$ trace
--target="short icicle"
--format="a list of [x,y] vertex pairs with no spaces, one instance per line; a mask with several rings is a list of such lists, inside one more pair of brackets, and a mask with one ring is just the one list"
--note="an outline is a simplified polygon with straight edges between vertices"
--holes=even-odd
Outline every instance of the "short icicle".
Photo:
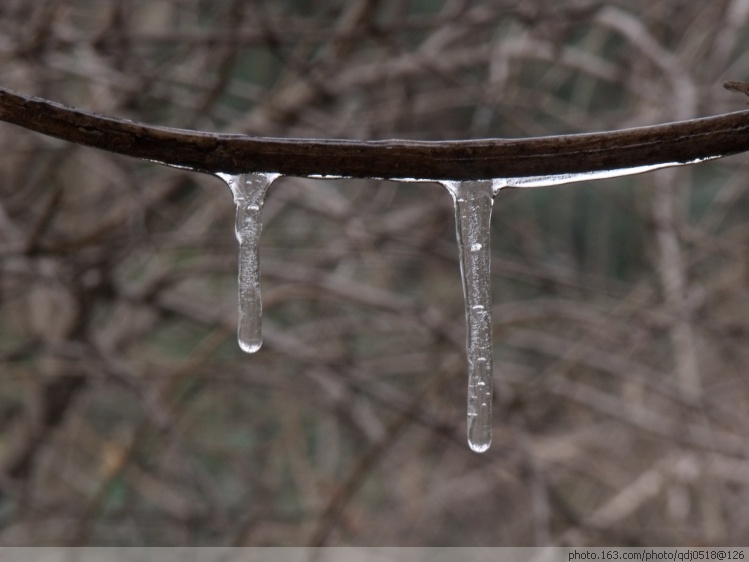
[[467,330],[467,351],[469,374],[467,404],[467,435],[469,445],[474,452],[484,452],[490,447],[492,436],[491,414],[493,386],[492,350],[491,283],[490,222],[495,189],[491,180],[475,181],[446,181],[442,182],[452,195],[455,207],[456,227],[465,303]]
[[262,227],[261,213],[268,187],[280,175],[272,173],[248,173],[236,175],[217,174],[231,189],[236,207],[235,233],[239,244],[239,272],[238,276],[239,300],[238,342],[242,350],[248,353],[253,353],[259,350],[262,344],[262,306],[260,289],[259,242]]

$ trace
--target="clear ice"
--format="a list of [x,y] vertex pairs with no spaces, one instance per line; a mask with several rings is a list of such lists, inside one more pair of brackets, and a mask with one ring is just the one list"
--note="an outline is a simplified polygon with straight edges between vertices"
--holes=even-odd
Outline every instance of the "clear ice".
[[520,188],[553,186],[576,182],[613,178],[643,173],[664,168],[693,164],[720,158],[720,155],[683,162],[674,162],[637,166],[615,169],[552,175],[505,178],[492,180],[495,188],[495,192],[504,187],[516,187]]
[[467,331],[468,386],[467,399],[467,435],[470,448],[476,452],[484,452],[490,447],[492,436],[491,414],[493,387],[491,292],[491,276],[490,223],[495,190],[493,180],[442,182],[453,198],[455,208],[456,230],[464,295]]
[[[445,186],[453,197],[467,325],[467,355],[469,372],[467,402],[467,435],[470,448],[479,454],[489,449],[492,440],[493,350],[491,304],[490,222],[494,196],[504,187],[524,188],[559,185],[574,182],[617,177],[645,172],[667,167],[696,163],[701,159],[689,162],[677,162],[611,170],[555,175],[468,181],[453,181],[407,178],[389,178],[409,182],[437,182]],[[236,206],[236,236],[239,243],[239,315],[238,338],[240,347],[247,353],[256,352],[262,345],[262,307],[259,282],[259,259],[258,252],[261,229],[261,211],[269,185],[281,175],[273,173],[222,174],[217,175],[230,186]]]
[[236,207],[235,233],[239,244],[239,271],[238,275],[239,301],[238,342],[242,350],[248,353],[253,353],[259,350],[262,344],[262,306],[260,289],[259,242],[262,227],[261,218],[262,208],[269,186],[280,175],[273,173],[250,173],[238,175],[217,174],[231,189]]
[[460,264],[463,285],[467,331],[468,387],[467,398],[467,435],[470,448],[476,452],[483,452],[489,449],[492,440],[493,354],[491,303],[491,281],[490,223],[494,197],[502,188],[514,187],[518,188],[552,186],[581,181],[610,178],[646,172],[665,167],[679,165],[687,163],[668,163],[622,169],[568,174],[469,181],[440,181],[449,191],[454,201]]

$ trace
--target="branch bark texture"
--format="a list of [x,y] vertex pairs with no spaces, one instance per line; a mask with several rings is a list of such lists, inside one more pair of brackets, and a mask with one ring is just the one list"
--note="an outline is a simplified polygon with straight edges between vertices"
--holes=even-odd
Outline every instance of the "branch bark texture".
[[285,175],[306,176],[368,177],[390,179],[468,180],[569,174],[663,164],[690,162],[749,151],[749,110],[667,124],[599,133],[517,139],[489,139],[465,141],[416,141],[394,140],[372,141],[306,139],[285,139],[213,133],[153,126],[93,113],[0,88],[0,120],[67,141],[126,155],[209,173],[277,172]]

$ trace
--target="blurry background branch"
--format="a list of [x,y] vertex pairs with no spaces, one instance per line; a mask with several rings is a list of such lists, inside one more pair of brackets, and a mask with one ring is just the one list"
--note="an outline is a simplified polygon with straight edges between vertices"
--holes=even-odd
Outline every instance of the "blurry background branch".
[[[504,190],[494,204],[492,256],[497,399],[493,449],[484,458],[470,453],[463,440],[465,327],[449,195],[439,185],[284,177],[272,186],[265,206],[262,245],[265,346],[249,358],[236,345],[236,257],[232,196],[218,179],[64,142],[9,126],[1,126],[0,148],[0,544],[175,545],[531,545],[536,544],[743,545],[749,542],[749,266],[749,161],[741,157],[558,189]],[[598,0],[211,0],[4,0],[0,4],[0,84],[16,91],[132,121],[261,138],[447,140],[489,138],[531,138],[612,131],[731,113],[745,101],[715,85],[749,77],[749,1]],[[725,133],[732,143],[749,135]]]

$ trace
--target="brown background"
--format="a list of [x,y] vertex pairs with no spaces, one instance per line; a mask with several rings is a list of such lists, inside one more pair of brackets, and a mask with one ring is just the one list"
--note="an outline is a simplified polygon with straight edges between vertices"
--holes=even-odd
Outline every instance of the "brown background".
[[[247,357],[236,346],[236,251],[231,194],[218,179],[70,145],[3,124],[0,128],[0,545],[331,545],[474,546],[583,545],[737,545],[749,542],[749,302],[747,262],[749,161],[746,156],[616,180],[499,194],[494,206],[493,263],[496,401],[492,450],[473,455],[464,443],[465,367],[463,307],[449,195],[440,185],[285,178],[273,185],[265,209],[261,253],[266,336],[262,351]],[[626,128],[744,109],[743,96],[720,89],[722,81],[749,79],[749,4],[745,0],[596,2],[419,0],[235,1],[171,0],[4,0],[0,6],[0,85],[90,110],[160,125],[283,137],[428,140],[533,136]]]

